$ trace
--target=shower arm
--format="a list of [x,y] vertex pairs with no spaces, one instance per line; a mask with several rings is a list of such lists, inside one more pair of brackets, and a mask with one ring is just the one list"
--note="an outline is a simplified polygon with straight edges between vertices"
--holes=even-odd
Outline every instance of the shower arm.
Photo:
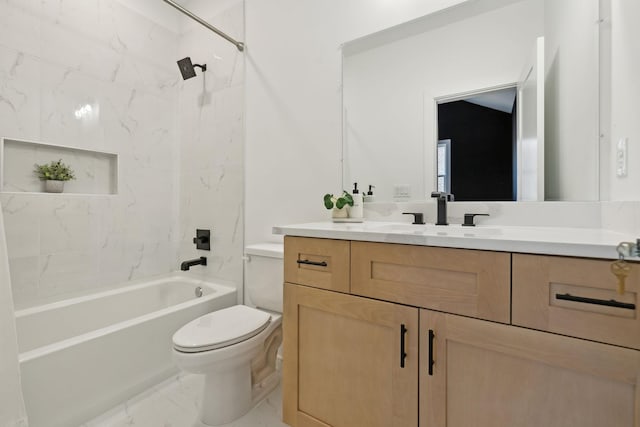
[[233,44],[234,44],[239,51],[244,51],[245,46],[243,42],[237,41],[225,33],[219,30],[188,10],[183,7],[172,0],[162,0],[166,3],[173,7],[179,11],[202,25]]

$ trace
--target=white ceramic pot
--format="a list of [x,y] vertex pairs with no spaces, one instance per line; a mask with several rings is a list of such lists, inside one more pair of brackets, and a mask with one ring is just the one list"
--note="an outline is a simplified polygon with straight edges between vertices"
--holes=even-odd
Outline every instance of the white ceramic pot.
[[45,183],[45,191],[51,193],[62,193],[64,188],[64,181],[54,180],[46,180]]
[[340,209],[334,207],[332,210],[332,218],[347,218],[348,216],[348,211],[346,206]]

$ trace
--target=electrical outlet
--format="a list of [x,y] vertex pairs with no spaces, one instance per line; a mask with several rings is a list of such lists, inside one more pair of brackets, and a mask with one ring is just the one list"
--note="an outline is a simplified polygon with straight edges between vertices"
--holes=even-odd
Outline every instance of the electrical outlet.
[[617,142],[616,153],[616,175],[619,177],[627,177],[627,162],[628,152],[627,145],[628,147],[628,142],[627,138],[622,138]]

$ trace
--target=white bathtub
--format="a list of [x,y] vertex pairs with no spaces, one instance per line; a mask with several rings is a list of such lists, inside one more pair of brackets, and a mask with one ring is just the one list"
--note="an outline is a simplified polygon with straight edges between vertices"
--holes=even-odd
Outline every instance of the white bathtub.
[[[18,331],[19,353],[23,389],[30,427],[75,427],[94,417],[168,377],[178,371],[171,359],[171,338],[174,332],[187,322],[203,314],[236,304],[236,292],[235,288],[179,277],[169,277],[36,307],[16,311],[16,326]],[[202,297],[195,297],[195,289],[198,285],[204,289]]]

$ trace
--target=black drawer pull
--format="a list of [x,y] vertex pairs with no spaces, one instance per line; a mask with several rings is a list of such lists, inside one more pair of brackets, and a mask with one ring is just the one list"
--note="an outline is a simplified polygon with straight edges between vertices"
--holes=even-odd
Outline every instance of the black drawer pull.
[[407,332],[407,329],[404,324],[401,324],[400,333],[401,342],[400,343],[400,367],[403,368],[405,367],[405,360],[407,356],[407,354],[405,351],[405,336]]
[[328,265],[326,261],[319,262],[307,260],[297,260],[297,263],[300,264],[310,265],[317,266],[325,267]]
[[574,296],[568,293],[564,294],[556,294],[556,299],[560,300],[564,300],[584,303],[604,306],[620,308],[635,310],[636,306],[635,304],[629,303],[620,302],[613,299],[609,300],[597,299],[585,297]]
[[431,377],[433,374],[433,367],[435,363],[434,356],[434,343],[435,335],[434,331],[430,329],[428,332],[429,343],[428,350],[428,373]]

